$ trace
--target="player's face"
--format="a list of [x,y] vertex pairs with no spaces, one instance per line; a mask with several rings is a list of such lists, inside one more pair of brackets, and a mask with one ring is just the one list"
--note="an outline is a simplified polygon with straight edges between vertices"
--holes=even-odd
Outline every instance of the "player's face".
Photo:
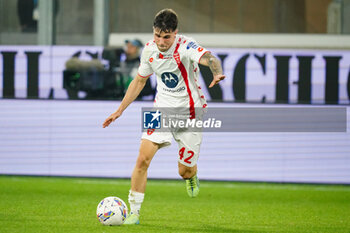
[[154,39],[157,46],[160,51],[163,52],[167,51],[172,45],[174,42],[176,37],[177,31],[167,32],[162,31],[157,28],[154,28],[153,32],[154,34]]

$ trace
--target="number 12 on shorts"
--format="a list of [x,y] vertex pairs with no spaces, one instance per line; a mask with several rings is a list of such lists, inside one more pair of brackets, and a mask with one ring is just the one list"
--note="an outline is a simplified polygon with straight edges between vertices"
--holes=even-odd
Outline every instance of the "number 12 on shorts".
[[184,155],[185,153],[185,149],[186,151],[185,147],[183,147],[179,150],[179,154],[180,160],[182,160],[186,163],[191,164],[191,163],[190,159],[194,156],[194,152],[192,151],[187,151],[187,153],[188,154]]

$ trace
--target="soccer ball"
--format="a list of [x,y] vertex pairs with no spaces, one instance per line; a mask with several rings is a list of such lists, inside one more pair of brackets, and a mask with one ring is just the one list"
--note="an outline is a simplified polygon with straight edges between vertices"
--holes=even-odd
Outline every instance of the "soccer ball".
[[98,220],[104,225],[119,225],[123,224],[127,216],[128,210],[127,206],[123,200],[117,197],[106,197],[98,204],[97,208],[97,212],[96,212]]

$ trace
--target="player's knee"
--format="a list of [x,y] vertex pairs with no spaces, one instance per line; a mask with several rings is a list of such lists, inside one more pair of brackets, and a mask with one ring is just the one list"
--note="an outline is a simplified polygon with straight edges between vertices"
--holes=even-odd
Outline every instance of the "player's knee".
[[178,171],[180,176],[183,177],[185,175],[185,171],[183,169],[179,169],[179,171]]
[[152,159],[150,159],[146,156],[142,154],[140,154],[137,160],[136,164],[136,168],[140,170],[147,170],[150,164],[151,160]]
[[188,179],[194,176],[195,174],[195,173],[194,169],[193,169],[189,167],[182,167],[180,168],[179,169],[179,175],[184,179]]
[[189,173],[183,173],[179,175],[184,179],[188,179],[192,177]]

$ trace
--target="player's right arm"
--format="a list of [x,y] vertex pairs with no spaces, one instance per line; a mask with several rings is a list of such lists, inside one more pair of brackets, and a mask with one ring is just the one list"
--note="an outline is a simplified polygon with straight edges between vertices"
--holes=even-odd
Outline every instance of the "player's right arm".
[[107,118],[106,119],[103,124],[103,128],[107,127],[108,126],[114,121],[121,116],[123,112],[138,96],[144,87],[148,78],[142,77],[138,75],[137,75],[130,84],[124,97],[118,109]]

